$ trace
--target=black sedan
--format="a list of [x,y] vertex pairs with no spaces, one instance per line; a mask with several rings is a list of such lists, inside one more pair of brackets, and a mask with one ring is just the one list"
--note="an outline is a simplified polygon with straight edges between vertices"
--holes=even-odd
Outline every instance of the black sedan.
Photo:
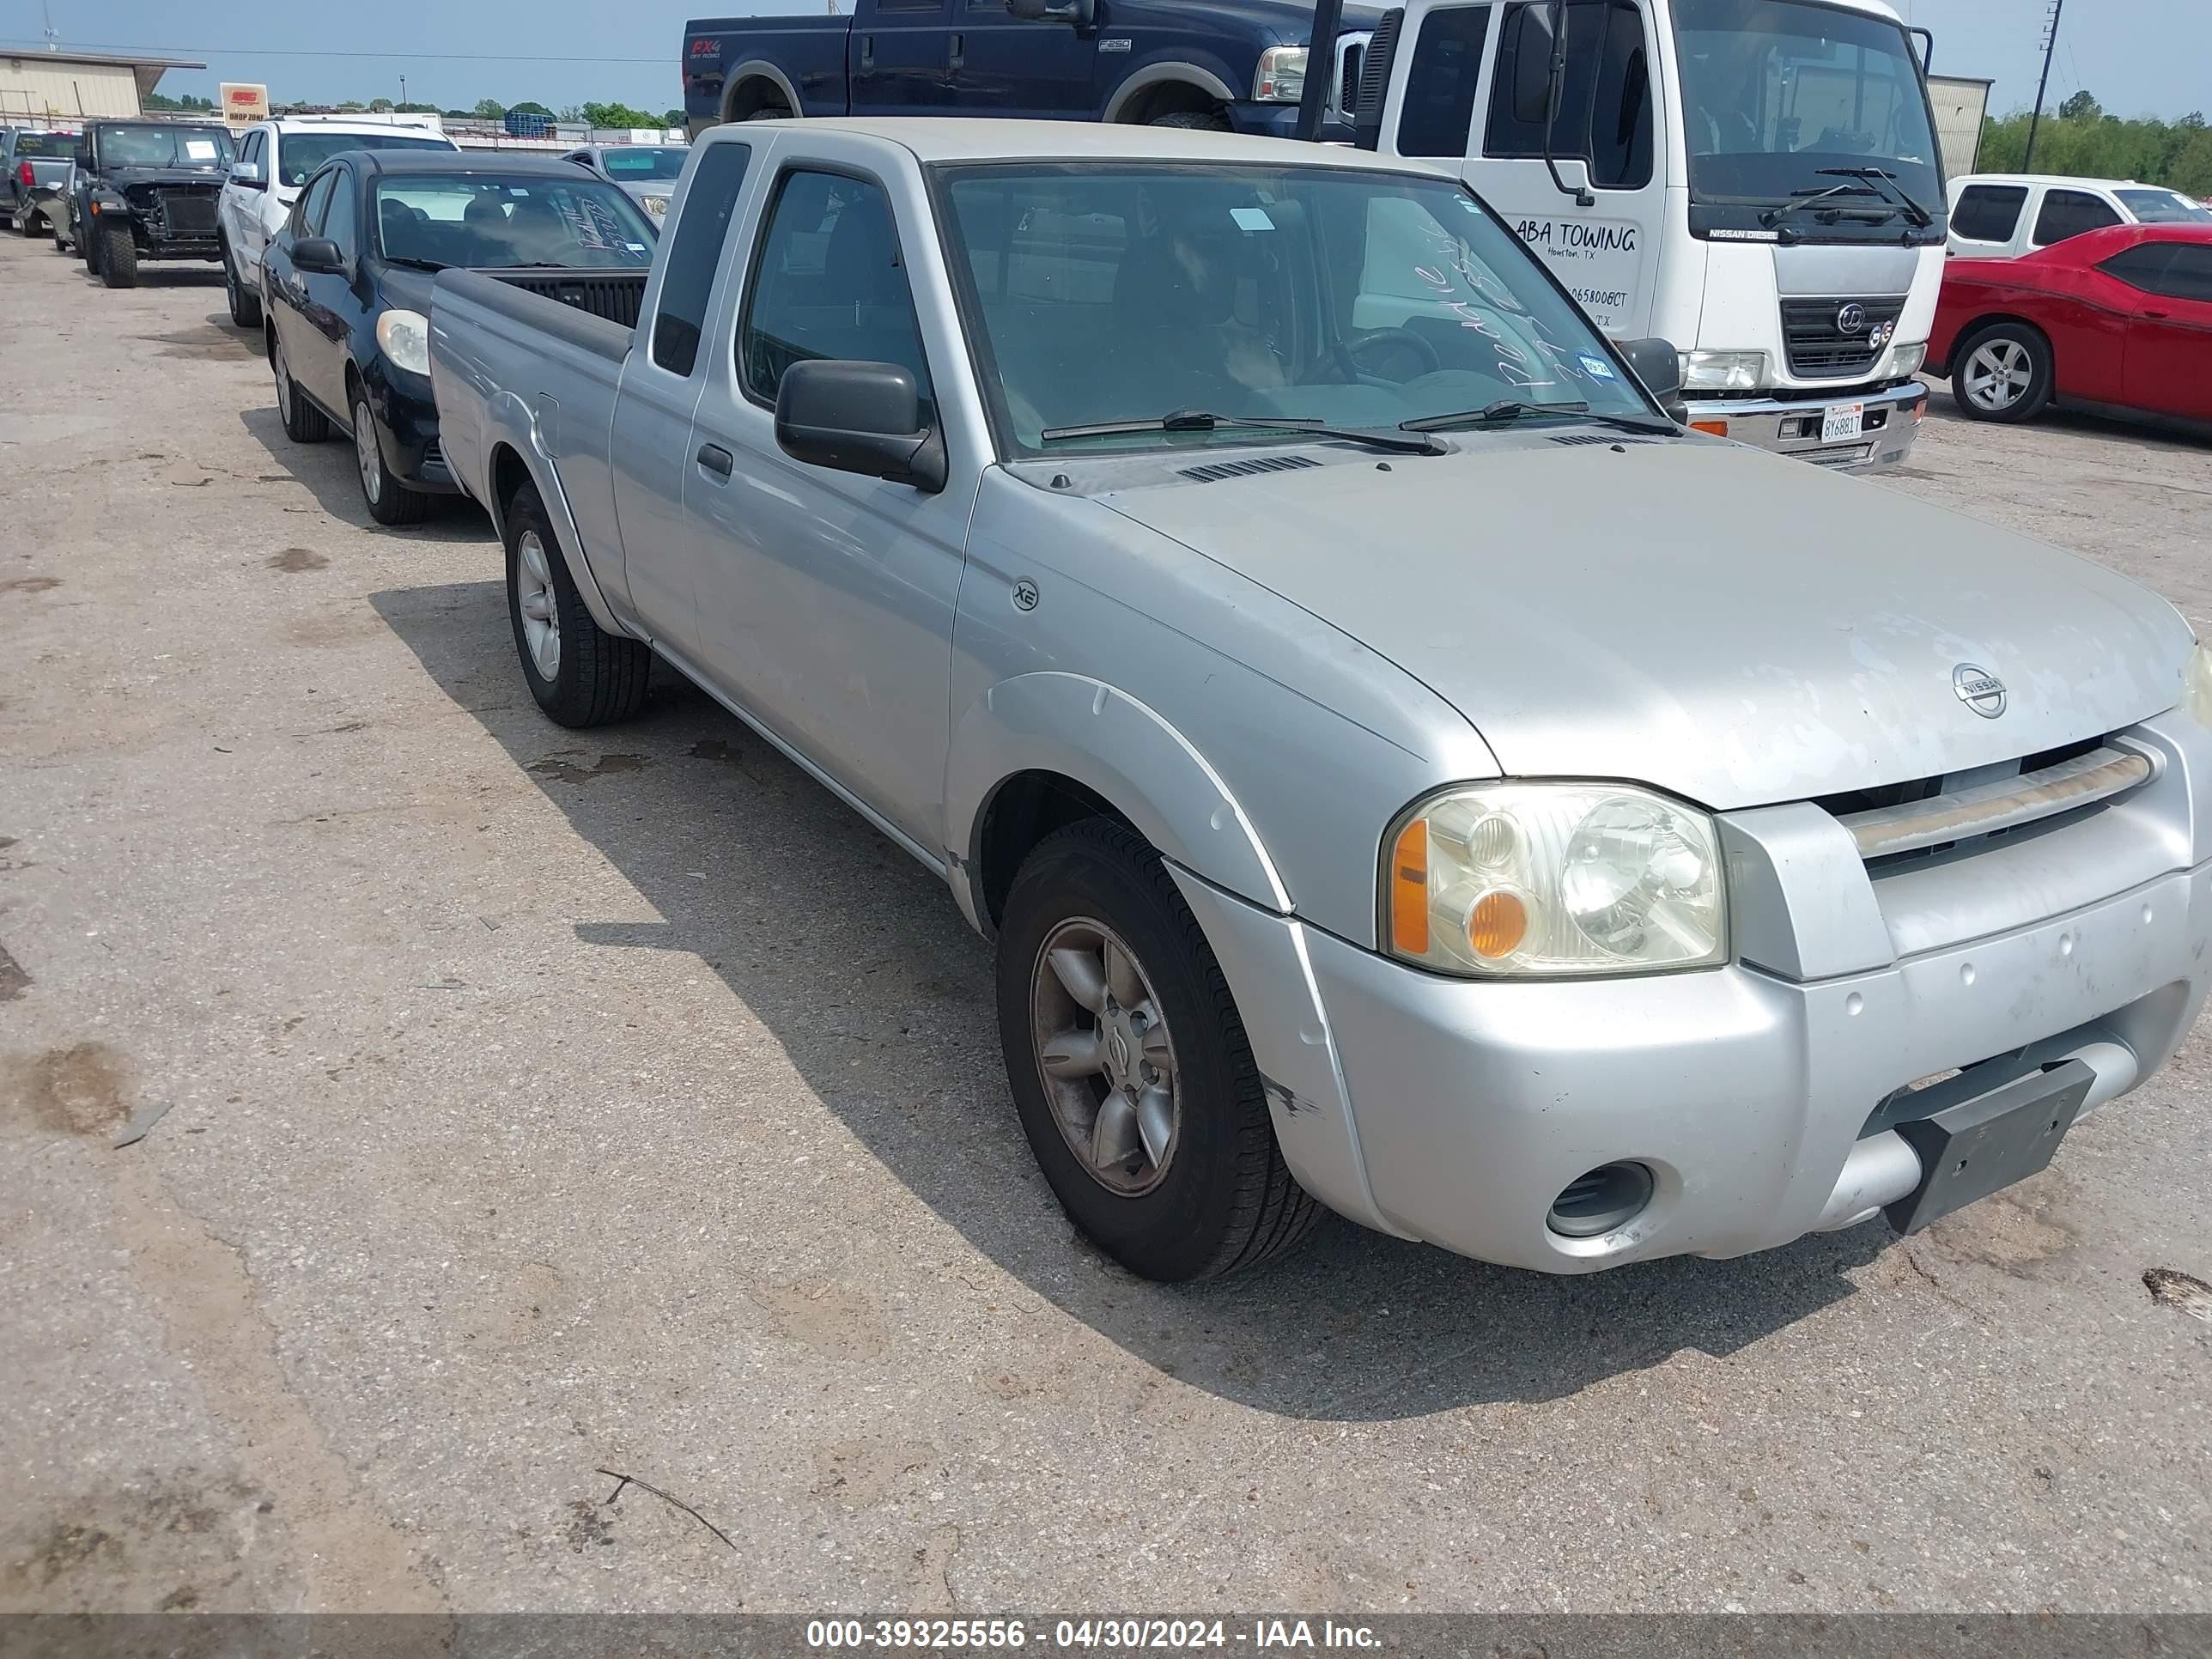
[[353,434],[364,496],[373,517],[386,526],[420,522],[431,496],[457,489],[441,455],[429,374],[429,307],[436,270],[454,266],[485,271],[627,323],[635,322],[656,232],[629,194],[556,158],[455,155],[449,152],[348,151],[335,156],[309,180],[262,263],[265,342],[286,434],[298,442],[321,441],[336,428]]

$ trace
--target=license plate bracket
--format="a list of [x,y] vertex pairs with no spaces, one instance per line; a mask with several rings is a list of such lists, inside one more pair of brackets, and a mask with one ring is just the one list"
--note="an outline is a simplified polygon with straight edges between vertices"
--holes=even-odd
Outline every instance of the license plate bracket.
[[1820,440],[1825,445],[1856,441],[1862,436],[1864,410],[1863,403],[1828,405],[1824,410]]
[[2075,1060],[2024,1077],[1923,1118],[1898,1123],[1898,1132],[1921,1158],[1923,1179],[1913,1192],[1887,1206],[1884,1213],[1899,1233],[1913,1233],[1950,1212],[2002,1189],[2045,1168],[2076,1117],[2096,1074],[2085,1062]]

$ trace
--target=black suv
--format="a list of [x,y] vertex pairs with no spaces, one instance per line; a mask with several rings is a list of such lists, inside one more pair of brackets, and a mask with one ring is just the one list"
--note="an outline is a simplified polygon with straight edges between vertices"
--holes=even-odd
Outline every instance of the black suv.
[[134,286],[141,259],[220,261],[216,206],[233,159],[231,137],[224,127],[141,119],[95,121],[88,125],[76,151],[76,204],[81,247],[88,267],[112,289]]

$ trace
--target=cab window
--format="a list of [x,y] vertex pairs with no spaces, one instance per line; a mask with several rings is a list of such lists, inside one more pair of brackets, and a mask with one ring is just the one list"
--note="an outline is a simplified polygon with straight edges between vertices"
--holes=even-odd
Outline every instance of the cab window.
[[813,360],[885,362],[908,368],[922,395],[926,419],[931,419],[931,382],[890,202],[878,184],[844,174],[796,169],[780,180],[737,341],[741,380],[750,397],[773,405],[785,370],[793,362]]
[[2100,197],[2077,190],[2054,188],[2046,192],[2037,222],[2033,240],[2039,246],[2048,246],[2087,232],[2123,222],[2118,213]]
[[1492,9],[1486,5],[1434,10],[1424,17],[1411,54],[1396,147],[1401,155],[1461,156],[1470,143],[1474,107]]
[[1996,243],[2011,241],[2028,194],[2026,186],[1976,185],[1963,189],[1951,215],[1950,230],[1961,239]]
[[[1551,132],[1554,158],[1581,158],[1589,164],[1591,183],[1597,188],[1636,189],[1648,184],[1652,177],[1654,126],[1644,22],[1639,9],[1626,0],[1573,0],[1565,7],[1565,74],[1559,116]],[[1554,8],[1544,0],[1522,0],[1504,8],[1485,144],[1486,154],[1498,157],[1538,157],[1543,155]]]

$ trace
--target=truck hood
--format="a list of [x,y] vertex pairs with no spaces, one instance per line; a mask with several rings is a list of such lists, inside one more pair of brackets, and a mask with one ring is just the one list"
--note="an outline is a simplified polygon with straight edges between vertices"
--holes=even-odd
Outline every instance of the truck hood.
[[[1350,462],[1198,483],[1152,484],[1101,495],[1101,502],[1250,579],[1346,632],[1432,689],[1477,727],[1506,774],[1639,780],[1721,811],[1930,777],[2023,757],[2124,727],[2179,702],[2191,632],[2165,600],[2086,560],[1858,479],[1723,442],[1599,439],[1586,427],[1507,441],[1476,439],[1450,457]],[[1991,719],[1968,704],[1957,682],[1962,664],[2003,681],[2003,712]]]

